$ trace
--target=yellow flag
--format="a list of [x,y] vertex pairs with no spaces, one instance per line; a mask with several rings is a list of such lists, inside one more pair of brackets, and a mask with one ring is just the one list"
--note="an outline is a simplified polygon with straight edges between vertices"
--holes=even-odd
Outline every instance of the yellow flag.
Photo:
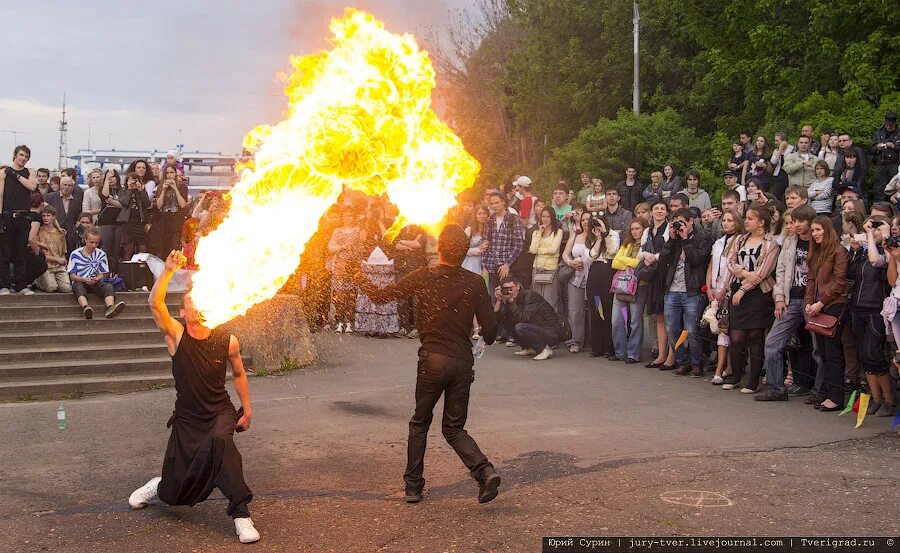
[[862,424],[864,420],[869,403],[870,395],[864,393],[860,395],[859,404],[857,415],[857,420],[855,428],[859,428]]

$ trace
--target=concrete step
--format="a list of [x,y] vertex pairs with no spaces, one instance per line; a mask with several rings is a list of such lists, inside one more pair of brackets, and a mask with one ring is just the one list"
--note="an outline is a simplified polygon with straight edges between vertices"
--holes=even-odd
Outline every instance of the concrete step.
[[120,344],[92,344],[90,348],[82,349],[55,345],[52,342],[36,346],[0,351],[0,366],[7,364],[33,363],[57,361],[97,361],[105,359],[137,359],[165,355],[169,354],[163,339],[160,335],[156,334],[143,342],[132,342]]
[[[57,305],[64,306],[74,304],[74,296],[70,293],[58,293],[52,294],[39,292],[29,296],[23,296],[15,294],[0,296],[0,311],[4,308],[25,305]],[[146,292],[121,292],[116,294],[116,299],[131,304],[146,304],[150,294]],[[184,293],[168,293],[167,298],[167,303],[180,304]],[[91,295],[87,297],[92,305],[103,305],[102,299]]]
[[171,358],[166,354],[161,355],[157,354],[131,358],[126,357],[96,360],[83,360],[79,361],[63,360],[11,363],[0,365],[0,382],[27,378],[48,377],[60,377],[68,375],[114,374],[138,372],[153,372],[164,373],[171,370]]
[[[83,320],[83,312],[73,299],[66,305],[35,304],[8,306],[0,307],[0,321],[14,321],[38,319],[71,320]],[[129,303],[121,316],[133,316],[138,315],[148,317],[153,317],[148,304],[144,303]],[[177,316],[180,312],[181,305],[170,301],[167,306],[171,315]],[[96,317],[102,318],[104,308],[102,302],[92,302]]]
[[94,319],[88,320],[83,318],[59,320],[60,319],[26,320],[15,321],[5,320],[0,320],[0,336],[17,333],[52,331],[70,333],[92,333],[96,331],[100,331],[105,327],[121,329],[129,328],[156,331],[155,321],[149,316],[138,314],[128,314],[124,312],[114,319],[106,319],[101,312],[94,312]]
[[59,347],[84,348],[86,344],[94,345],[113,344],[123,345],[137,342],[144,343],[150,340],[157,340],[162,342],[162,337],[157,329],[121,328],[116,325],[116,319],[110,320],[102,319],[106,324],[94,329],[88,334],[76,332],[62,333],[57,329],[11,333],[0,336],[0,352],[21,349],[27,347],[44,347],[51,345]]
[[0,401],[72,398],[100,392],[123,393],[154,389],[158,387],[170,386],[175,383],[170,373],[155,372],[139,372],[111,375],[98,374],[40,378],[5,379],[0,382]]

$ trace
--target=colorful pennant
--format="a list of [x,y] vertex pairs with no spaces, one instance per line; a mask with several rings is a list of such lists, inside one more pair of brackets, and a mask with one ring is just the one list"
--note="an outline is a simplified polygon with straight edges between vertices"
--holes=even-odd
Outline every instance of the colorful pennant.
[[853,410],[855,405],[856,399],[859,390],[854,390],[851,395],[847,403],[845,408],[840,412],[838,416],[841,416],[846,414]]
[[864,393],[860,395],[860,399],[855,428],[859,428],[862,424],[866,415],[869,403],[870,395]]
[[689,334],[687,330],[682,330],[681,334],[675,344],[674,349],[677,350],[685,341],[688,337]]

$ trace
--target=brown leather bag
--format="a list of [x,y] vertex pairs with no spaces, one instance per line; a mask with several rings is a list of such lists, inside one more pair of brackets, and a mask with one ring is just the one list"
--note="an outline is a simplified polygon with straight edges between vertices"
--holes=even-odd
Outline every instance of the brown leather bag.
[[823,336],[830,338],[835,338],[836,336],[839,319],[840,318],[821,312],[816,315],[809,317],[805,326],[805,329]]

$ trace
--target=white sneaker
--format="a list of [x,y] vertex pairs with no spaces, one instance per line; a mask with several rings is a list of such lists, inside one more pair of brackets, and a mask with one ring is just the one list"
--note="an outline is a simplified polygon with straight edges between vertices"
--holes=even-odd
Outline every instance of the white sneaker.
[[235,529],[241,543],[247,544],[255,542],[259,540],[260,536],[258,532],[255,528],[251,518],[247,517],[243,518],[234,518]]
[[530,348],[523,348],[522,350],[515,352],[514,351],[514,355],[521,356],[527,356],[531,355],[532,356],[538,353],[534,350]]
[[338,323],[335,330],[336,333],[343,333],[344,329],[343,328],[343,323]]
[[0,296],[10,295],[10,290],[7,288],[0,288]]
[[515,341],[510,339],[505,344],[506,347],[516,347],[517,345]]
[[22,289],[19,293],[21,294],[19,295],[27,296],[34,295],[34,291],[27,287]]
[[535,360],[545,360],[553,356],[553,351],[549,346],[545,346],[545,348],[532,359]]
[[134,491],[129,498],[129,503],[132,509],[139,509],[143,508],[153,499],[157,497],[159,483],[161,482],[161,477],[154,477],[143,486]]
[[344,332],[347,333],[351,333],[353,332],[352,327],[350,323],[347,323]]
[[580,347],[576,344],[574,344],[569,347],[569,349],[570,353],[575,354],[579,353],[580,351]]

